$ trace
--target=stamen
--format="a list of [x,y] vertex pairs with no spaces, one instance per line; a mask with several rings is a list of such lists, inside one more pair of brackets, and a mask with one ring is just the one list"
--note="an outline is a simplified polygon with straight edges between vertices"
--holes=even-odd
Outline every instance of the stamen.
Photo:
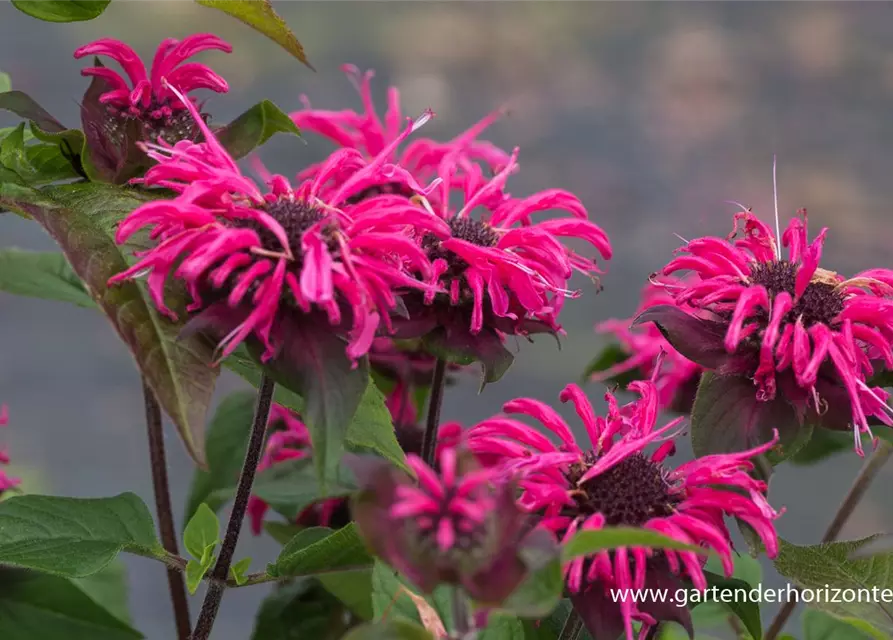
[[774,201],[775,214],[776,236],[776,258],[780,261],[782,257],[781,254],[781,241],[780,222],[778,206],[777,177],[776,169],[777,165],[777,157],[774,153],[773,158],[773,179]]

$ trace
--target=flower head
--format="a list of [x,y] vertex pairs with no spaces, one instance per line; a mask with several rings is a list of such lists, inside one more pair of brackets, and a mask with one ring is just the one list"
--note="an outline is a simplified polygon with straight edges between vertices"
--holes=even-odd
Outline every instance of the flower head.
[[[702,457],[672,469],[664,463],[674,451],[680,417],[657,429],[658,392],[653,381],[639,381],[630,385],[642,398],[621,407],[611,393],[605,394],[609,407],[608,416],[597,416],[587,398],[575,384],[568,385],[560,395],[561,401],[571,400],[588,434],[590,445],[582,446],[575,441],[570,428],[554,409],[533,399],[521,398],[504,404],[504,413],[533,417],[561,440],[557,446],[539,431],[504,414],[473,426],[467,437],[469,447],[495,464],[488,468],[516,476],[522,489],[520,505],[543,516],[542,524],[566,540],[576,532],[611,526],[639,527],[666,535],[687,544],[712,548],[721,559],[727,576],[733,572],[731,541],[723,520],[732,515],[749,524],[759,535],[772,558],[779,547],[772,521],[778,516],[765,499],[766,484],[750,476],[753,457],[770,449],[774,441],[745,452]],[[690,628],[691,624],[687,610],[650,603],[612,600],[607,590],[671,586],[686,576],[698,590],[707,588],[700,556],[694,552],[623,547],[572,561],[565,567],[567,584],[576,607],[594,637],[614,638],[624,632],[632,640],[632,620],[638,620],[648,629],[662,619],[672,619]],[[645,451],[651,445],[657,445],[651,454]]]
[[[324,163],[318,175],[294,188],[284,176],[271,176],[267,194],[245,176],[198,115],[194,105],[185,103],[205,137],[203,143],[146,144],[149,155],[159,163],[148,171],[143,183],[168,188],[179,194],[173,199],[151,201],[139,207],[119,226],[116,238],[121,243],[146,226],[158,244],[141,254],[138,264],[111,279],[114,283],[147,271],[150,292],[161,313],[176,317],[164,302],[164,284],[171,275],[184,281],[193,300],[188,311],[202,311],[194,320],[193,328],[216,328],[223,336],[219,346],[224,357],[249,337],[262,343],[264,360],[274,357],[288,337],[327,326],[348,328],[347,355],[354,360],[367,353],[380,323],[390,324],[390,311],[398,305],[395,291],[405,288],[431,289],[410,274],[431,275],[430,264],[412,234],[447,234],[446,224],[405,199],[383,194],[349,205],[350,196],[382,181],[396,181],[412,190],[423,190],[405,171],[386,162],[390,148],[369,162],[353,149],[338,150]],[[425,118],[407,126],[395,144],[410,134]]]
[[358,462],[355,470],[363,491],[353,505],[352,511],[361,533],[374,552],[399,570],[428,594],[440,583],[461,584],[471,597],[483,603],[501,603],[522,580],[528,569],[521,557],[521,550],[529,547],[549,551],[554,547],[554,540],[543,532],[528,534],[527,517],[514,504],[514,486],[506,483],[493,484],[493,471],[479,469],[468,454],[451,447],[443,447],[439,454],[439,472],[429,467],[417,455],[409,454],[406,461],[418,478],[417,482],[380,460]]
[[[518,169],[517,148],[503,168],[494,177],[486,178],[480,166],[464,164],[458,154],[450,154],[441,161],[438,169],[440,181],[433,196],[424,201],[428,207],[449,225],[450,237],[443,239],[430,235],[422,241],[435,270],[432,282],[439,283],[446,293],[431,290],[424,295],[424,304],[434,307],[429,319],[432,326],[462,324],[465,334],[478,335],[485,328],[506,333],[527,335],[537,323],[552,330],[560,329],[557,319],[565,297],[576,297],[579,293],[568,290],[568,282],[575,270],[590,276],[601,273],[594,260],[576,253],[562,242],[567,237],[589,242],[605,260],[612,256],[608,236],[588,218],[586,210],[578,198],[567,191],[551,189],[523,198],[512,197],[505,189],[508,177]],[[564,209],[569,215],[533,223],[530,216],[553,209]],[[462,205],[451,207],[450,192],[458,186],[462,192]]]
[[[8,476],[4,471],[0,470],[0,495],[9,490],[17,486],[21,483],[20,479]],[[0,405],[0,427],[4,427],[8,425],[8,409],[6,405]],[[0,464],[5,465],[9,465],[10,459],[5,450],[0,450]]]
[[[312,449],[309,431],[298,415],[283,406],[274,404],[271,409],[268,429],[269,433],[263,456],[258,467],[259,472],[286,461],[308,459],[312,454]],[[336,528],[346,524],[346,498],[328,498],[312,504],[302,511],[295,520],[297,524],[309,527],[318,526]],[[261,498],[253,495],[249,500],[248,511],[253,532],[258,535],[262,532],[264,517],[270,506]]]
[[886,405],[887,391],[867,384],[876,367],[893,368],[893,270],[871,269],[848,279],[819,266],[827,229],[823,229],[811,243],[807,236],[806,212],[791,220],[780,242],[789,251],[786,259],[772,230],[749,211],[736,214],[732,233],[727,238],[705,237],[687,242],[662,272],[667,275],[690,270],[692,279],[666,287],[678,309],[651,308],[639,320],[654,320],[682,354],[707,368],[749,376],[756,387],[756,400],[764,403],[775,399],[779,391],[802,413],[808,407],[821,415],[841,404],[850,406],[844,421],[853,424],[857,452],[862,453],[860,433],[870,433],[869,416],[889,425],[893,423]]
[[[613,334],[620,344],[627,357],[606,369],[594,372],[592,379],[598,381],[608,381],[618,377],[631,375],[638,379],[650,379],[657,372],[654,381],[658,390],[660,407],[685,413],[689,412],[702,368],[678,352],[667,340],[655,324],[632,326],[634,319],[647,309],[659,305],[675,305],[675,300],[667,288],[680,286],[680,279],[672,277],[663,277],[650,283],[643,289],[639,306],[633,318],[612,319],[599,323],[595,329],[600,333]],[[660,359],[661,367],[656,367]]]
[[[223,94],[229,90],[226,81],[204,64],[184,61],[202,51],[213,49],[231,53],[232,46],[213,34],[196,34],[181,40],[167,38],[159,45],[149,71],[132,48],[119,40],[104,38],[78,48],[73,55],[78,59],[91,55],[109,57],[120,65],[127,79],[114,70],[101,66],[90,67],[82,70],[81,75],[94,77],[99,83],[94,96],[96,105],[85,102],[83,111],[85,129],[88,133],[97,123],[96,118],[103,114],[102,131],[113,142],[122,142],[128,121],[138,121],[142,128],[142,139],[154,141],[160,137],[172,144],[180,140],[193,140],[201,133],[185,106],[183,96],[196,89],[208,89]],[[92,108],[100,105],[105,108],[99,110]]]

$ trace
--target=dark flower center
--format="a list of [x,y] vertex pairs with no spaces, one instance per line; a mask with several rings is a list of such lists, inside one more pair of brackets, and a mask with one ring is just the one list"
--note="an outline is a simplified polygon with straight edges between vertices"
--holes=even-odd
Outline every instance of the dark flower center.
[[[111,107],[107,109],[109,117],[105,125],[106,133],[109,139],[117,145],[123,144],[129,122],[138,121],[142,128],[142,139],[156,143],[159,137],[170,145],[183,140],[195,141],[201,136],[201,132],[189,112],[185,109],[174,110],[170,115],[164,115],[160,112],[165,105],[153,101],[150,107],[144,109],[137,115]],[[210,117],[208,113],[201,113],[202,119],[207,123]]]
[[[498,242],[499,236],[488,223],[471,218],[465,217],[461,218],[451,218],[448,222],[451,229],[452,238],[460,239],[475,245],[485,247],[494,247]],[[423,240],[422,247],[427,250],[429,258],[432,262],[437,259],[444,259],[449,266],[446,276],[454,278],[460,276],[468,266],[467,262],[452,252],[442,247],[441,242],[434,236],[428,233]]]
[[[681,499],[672,492],[673,487],[666,478],[666,471],[658,464],[638,452],[628,457],[605,472],[585,482],[573,496],[576,502],[575,513],[566,514],[588,516],[595,513],[604,514],[607,526],[642,526],[652,518],[670,516]],[[567,473],[568,479],[574,486],[595,461],[594,454],[588,453],[584,462],[571,467]]]
[[[283,198],[274,202],[265,204],[262,209],[279,223],[287,235],[291,252],[299,265],[303,254],[301,241],[305,232],[325,217],[322,210],[301,200],[291,200]],[[255,220],[247,219],[239,219],[234,221],[235,226],[252,229],[257,233],[264,249],[275,252],[281,252],[283,248],[281,242],[272,231]]]
[[[819,323],[834,327],[835,318],[844,310],[844,299],[834,285],[824,282],[812,281],[806,288],[803,294],[788,314],[784,317],[783,323],[792,323],[801,317],[806,328]],[[794,299],[796,277],[799,265],[784,260],[766,263],[760,262],[751,264],[751,281],[765,287],[771,299],[783,291],[789,293]],[[768,315],[765,310],[760,310],[757,318],[764,323],[768,323]]]
[[413,190],[401,183],[383,183],[385,184],[373,185],[351,196],[346,200],[346,204],[351,205],[356,204],[366,199],[381,195],[396,195],[411,198],[414,194]]

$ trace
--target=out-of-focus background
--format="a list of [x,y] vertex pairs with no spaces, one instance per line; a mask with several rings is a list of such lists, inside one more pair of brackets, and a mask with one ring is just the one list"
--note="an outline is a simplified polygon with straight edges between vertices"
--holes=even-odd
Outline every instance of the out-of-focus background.
[[[271,42],[228,17],[184,1],[115,2],[94,22],[57,25],[39,22],[0,2],[0,68],[61,121],[78,126],[78,101],[87,84],[70,52],[103,35],[127,40],[148,62],[161,39],[211,30],[234,44],[234,54],[208,53],[201,58],[230,81],[230,94],[212,97],[206,106],[216,122],[226,122],[265,97],[289,111],[299,108],[302,92],[317,106],[336,109],[360,106],[357,95],[338,69],[344,61],[377,70],[375,93],[382,103],[386,86],[397,85],[410,114],[431,106],[439,116],[423,133],[435,137],[451,137],[497,106],[508,105],[512,113],[489,130],[489,138],[505,147],[520,146],[522,171],[512,179],[513,194],[553,187],[569,188],[583,199],[593,218],[610,234],[616,252],[600,295],[588,281],[578,282],[585,296],[567,303],[563,318],[568,334],[559,353],[551,339],[520,345],[516,363],[504,380],[478,395],[474,375],[449,392],[443,417],[469,423],[495,413],[504,401],[523,394],[554,402],[562,386],[576,379],[603,342],[592,330],[598,320],[631,314],[647,274],[663,266],[682,237],[728,233],[735,199],[768,218],[772,215],[772,156],[778,154],[779,207],[784,221],[799,207],[808,207],[813,230],[831,227],[822,265],[846,274],[873,266],[891,266],[893,162],[893,5],[877,3],[620,3],[492,2],[488,3],[274,2],[303,43],[318,72],[312,73]],[[129,356],[104,319],[94,311],[0,294],[0,400],[9,404],[12,424],[3,434],[26,490],[76,496],[104,496],[130,489],[152,503],[139,380]],[[777,524],[781,535],[794,543],[814,543],[861,463],[852,452],[810,468],[781,467],[773,481],[771,502],[788,510]],[[152,640],[173,636],[162,567],[128,559],[134,623]],[[272,170],[292,176],[332,147],[309,134],[305,141],[275,137],[260,153]],[[248,638],[264,587],[229,591],[213,637],[220,640]],[[878,480],[846,529],[846,538],[893,528],[893,510],[887,489],[893,468]],[[50,250],[54,243],[35,225],[10,215],[0,217],[0,245]],[[176,509],[180,514],[193,469],[172,430],[167,437]],[[255,557],[255,570],[275,556],[275,544],[246,535],[239,554]],[[217,399],[241,384],[224,374]],[[767,586],[784,584],[767,563]],[[15,123],[10,114],[0,113],[0,127]],[[588,387],[595,398],[604,391],[593,383]]]

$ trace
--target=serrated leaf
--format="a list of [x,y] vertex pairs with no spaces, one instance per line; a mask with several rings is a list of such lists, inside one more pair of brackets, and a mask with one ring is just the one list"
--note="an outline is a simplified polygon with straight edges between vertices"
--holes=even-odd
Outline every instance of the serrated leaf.
[[0,206],[18,209],[37,220],[59,244],[75,271],[91,290],[95,299],[135,357],[137,364],[165,410],[176,425],[190,455],[200,464],[204,464],[204,421],[219,370],[211,367],[213,347],[199,335],[179,340],[180,325],[163,317],[156,311],[144,286],[130,281],[109,288],[108,279],[128,267],[126,249],[116,245],[113,236],[118,221],[143,202],[131,190],[100,184],[75,184],[18,194],[28,199],[10,200],[5,189],[0,192]]
[[[413,591],[413,587],[392,568],[376,559],[371,574],[373,619],[377,621],[403,618],[407,620],[421,623],[421,618],[416,599],[418,595]],[[447,628],[454,628],[452,605],[453,588],[448,585],[441,585],[430,594],[425,599],[434,609]]]
[[518,640],[524,637],[524,628],[522,622],[516,616],[501,613],[490,616],[486,628],[477,635],[478,640]]
[[63,23],[92,20],[102,14],[111,0],[12,0],[12,4],[18,9],[29,16],[48,22]]
[[66,302],[87,308],[97,308],[81,280],[74,272],[63,254],[58,252],[38,252],[11,248],[0,250],[0,291],[21,296]]
[[362,620],[372,620],[374,614],[372,602],[372,568],[365,569],[344,571],[321,574],[316,577],[319,583],[331,594]]
[[[600,373],[626,361],[630,358],[630,353],[625,350],[619,344],[613,343],[606,346],[585,368],[581,378],[584,383],[589,381],[594,374]],[[605,384],[617,385],[624,389],[629,383],[642,378],[641,372],[636,369],[633,369],[604,380]]]
[[198,4],[219,10],[228,14],[263,34],[281,46],[292,55],[307,66],[313,69],[306,57],[303,47],[283,20],[274,10],[270,0],[195,0]]
[[216,515],[206,504],[202,503],[184,528],[183,541],[187,552],[197,559],[202,559],[209,547],[213,548],[220,540],[220,524]]
[[[67,130],[65,126],[58,121],[29,96],[21,91],[7,91],[0,94],[0,109],[9,111],[23,118],[32,122],[44,132],[53,133],[60,133]],[[45,4],[42,2],[35,2],[35,4]]]
[[753,382],[744,376],[721,375],[709,371],[702,374],[691,415],[691,428],[692,448],[698,457],[712,454],[739,452],[765,443],[773,439],[773,429],[779,432],[779,443],[765,455],[769,462],[774,465],[793,455],[809,441],[814,425],[808,419],[801,422],[794,407],[780,393],[772,400],[764,402],[757,400]]
[[330,482],[325,492],[321,489],[310,458],[303,458],[284,461],[274,465],[263,471],[258,476],[252,490],[253,495],[263,500],[275,511],[291,521],[295,520],[305,508],[323,498],[344,496],[353,491],[355,487]]
[[161,559],[167,555],[156,538],[153,521],[145,504],[133,493],[124,493],[112,498],[92,499],[65,498],[35,495],[16,496],[0,502],[0,563],[67,577],[84,577],[100,571],[122,551]]
[[191,519],[201,504],[206,502],[212,511],[216,511],[226,503],[235,490],[244,459],[251,428],[256,400],[256,393],[248,391],[240,391],[229,395],[221,402],[209,424],[206,434],[205,447],[207,458],[207,470],[195,469],[186,508],[185,520]]
[[251,636],[251,640],[301,640],[309,638],[315,640],[336,640],[341,639],[346,630],[344,610],[338,601],[324,590],[314,580],[306,579],[288,583],[277,589],[264,600],[258,612],[254,630]]
[[702,555],[706,553],[705,549],[700,547],[682,543],[677,540],[649,530],[630,527],[607,527],[599,530],[587,530],[578,532],[567,542],[562,546],[562,562],[565,563],[577,557],[586,556],[605,550],[609,550],[621,547],[644,547],[661,548],[694,552]]
[[[871,536],[864,539],[807,546],[795,546],[779,538],[780,550],[774,564],[779,573],[799,587],[822,591],[822,597],[814,599],[811,606],[842,618],[856,618],[889,635],[893,634],[893,603],[885,602],[872,592],[882,595],[886,589],[893,600],[893,553],[884,553],[866,557],[853,558],[855,554],[879,537]],[[854,602],[844,602],[844,590],[852,590]],[[826,584],[839,591],[836,599],[833,593],[825,595]]]
[[268,574],[279,577],[312,575],[321,572],[342,570],[349,568],[353,569],[372,564],[372,559],[355,530],[355,523],[336,531],[322,527],[310,528],[302,531],[283,548],[275,564],[268,566]]
[[246,557],[234,563],[230,568],[231,576],[238,586],[242,586],[247,580],[246,573],[251,564],[251,557]]
[[747,593],[751,590],[752,586],[743,580],[726,577],[716,573],[705,571],[705,577],[709,588],[717,587],[717,599],[712,599],[712,591],[704,592],[710,595],[711,599],[702,602],[716,602],[727,608],[737,617],[754,640],[760,640],[762,636],[762,626],[759,603],[751,600],[747,597]]
[[64,639],[69,640],[132,640],[145,637],[104,608],[69,580],[55,576],[16,569],[0,568],[0,636],[6,640]]
[[515,356],[504,346],[502,337],[493,329],[486,327],[477,334],[472,334],[464,328],[460,330],[448,327],[438,327],[423,337],[422,344],[425,350],[432,355],[451,363],[462,365],[469,365],[477,361],[482,365],[481,392],[487,384],[499,381],[511,366]]
[[288,115],[279,109],[275,104],[268,100],[264,100],[249,109],[229,124],[216,131],[217,138],[234,159],[241,159],[263,144],[276,133],[289,133],[300,137],[300,131]]

